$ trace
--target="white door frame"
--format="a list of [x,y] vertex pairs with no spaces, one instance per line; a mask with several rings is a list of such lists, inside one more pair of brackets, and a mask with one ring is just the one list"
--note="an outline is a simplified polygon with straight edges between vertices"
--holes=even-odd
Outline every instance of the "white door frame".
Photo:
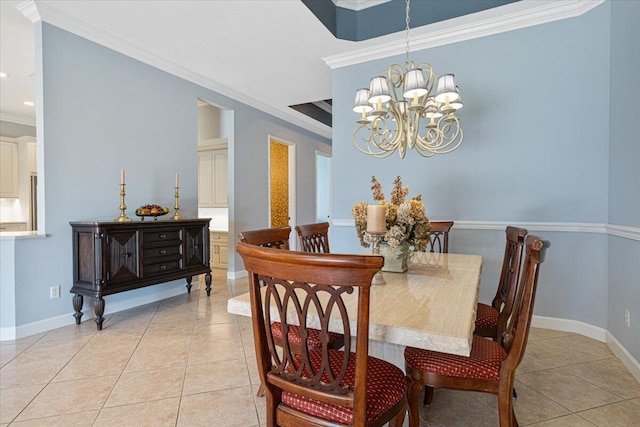
[[325,218],[322,220],[331,223],[332,207],[332,180],[332,154],[319,150],[314,151],[316,155],[315,164],[316,169],[315,172],[315,185],[316,205],[315,214],[316,220],[319,220],[317,199],[318,193],[318,178],[317,161],[317,157],[320,156],[325,157],[329,159],[328,176],[328,204],[329,218]]
[[289,223],[291,227],[290,242],[290,250],[297,250],[297,241],[295,229],[296,221],[296,143],[289,141],[268,134],[268,163],[268,222],[267,227],[269,227],[271,223],[271,141],[288,146],[288,172],[289,208]]

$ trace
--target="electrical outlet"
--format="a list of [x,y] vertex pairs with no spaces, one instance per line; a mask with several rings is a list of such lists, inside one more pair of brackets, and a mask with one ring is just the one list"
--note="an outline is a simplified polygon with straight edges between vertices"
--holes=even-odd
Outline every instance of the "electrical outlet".
[[50,299],[60,298],[60,285],[55,285],[50,287]]
[[627,309],[625,309],[625,323],[628,328],[630,327],[630,311]]

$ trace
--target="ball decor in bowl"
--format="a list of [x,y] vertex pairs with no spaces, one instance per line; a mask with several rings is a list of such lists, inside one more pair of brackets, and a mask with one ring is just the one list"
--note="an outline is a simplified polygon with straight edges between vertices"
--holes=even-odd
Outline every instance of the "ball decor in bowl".
[[142,206],[135,211],[135,215],[140,217],[144,222],[145,217],[153,217],[156,221],[158,216],[166,215],[169,211],[169,207],[163,207],[159,205],[155,204],[148,204]]

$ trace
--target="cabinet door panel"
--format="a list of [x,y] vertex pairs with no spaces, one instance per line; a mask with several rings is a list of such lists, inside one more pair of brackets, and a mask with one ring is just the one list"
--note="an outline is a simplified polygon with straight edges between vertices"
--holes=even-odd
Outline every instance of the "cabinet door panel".
[[208,238],[205,237],[205,229],[201,227],[187,227],[185,230],[185,258],[187,267],[194,266],[200,266],[207,265],[208,261]]
[[198,153],[198,207],[211,207],[213,204],[213,178],[213,151],[203,151]]
[[18,159],[18,153],[17,144],[10,142],[0,142],[0,197],[5,198],[15,198],[19,197]]
[[227,199],[228,173],[228,152],[225,148],[224,150],[217,150],[213,151],[213,171],[214,175],[213,184],[214,185],[213,204],[216,207],[227,207],[228,205]]
[[105,241],[107,248],[108,258],[106,259],[107,267],[107,284],[136,279],[140,277],[139,252],[139,242],[138,233],[134,230],[108,232],[105,236]]
[[218,256],[219,266],[222,267],[227,268],[228,266],[228,246],[225,244],[218,246],[218,252],[219,252]]

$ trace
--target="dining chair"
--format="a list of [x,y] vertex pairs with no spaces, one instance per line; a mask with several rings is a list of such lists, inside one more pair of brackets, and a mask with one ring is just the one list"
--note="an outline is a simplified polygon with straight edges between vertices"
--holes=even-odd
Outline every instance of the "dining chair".
[[535,235],[529,235],[526,239],[526,251],[524,263],[521,272],[512,314],[504,328],[499,328],[499,340],[495,341],[474,335],[470,357],[449,354],[410,347],[405,348],[405,366],[409,383],[408,398],[410,427],[418,427],[418,396],[423,387],[427,385],[428,405],[431,401],[434,387],[485,392],[498,395],[499,422],[501,427],[512,427],[518,425],[513,409],[512,394],[516,369],[524,356],[532,317],[540,265],[544,258],[544,252],[548,244]]
[[[402,425],[406,409],[406,378],[401,369],[386,361],[368,356],[370,291],[372,278],[383,265],[383,258],[379,256],[320,254],[278,250],[239,243],[235,247],[242,258],[249,276],[250,296],[255,349],[260,379],[266,390],[266,426],[379,426],[391,421],[398,427]],[[280,322],[285,335],[290,327],[295,325],[303,338],[310,332],[309,323],[320,327],[321,346],[312,350],[303,340],[300,350],[294,350],[286,340],[282,348],[278,349],[271,325],[276,320]],[[329,327],[345,336],[345,351],[334,350],[329,347]],[[355,316],[350,320],[344,296],[354,294],[357,299]],[[355,351],[351,353],[353,332],[355,332]]]
[[491,305],[480,303],[477,304],[476,318],[474,334],[484,337],[492,338],[495,342],[498,338],[499,323],[504,330],[504,326],[511,313],[513,306],[521,263],[524,242],[527,231],[526,229],[509,226],[505,230],[506,236],[506,242],[501,274],[499,279],[497,291]]
[[297,225],[295,229],[298,235],[301,249],[303,252],[324,253],[330,253],[328,236],[329,222],[321,222],[323,223],[318,223],[302,225]]
[[[253,230],[241,232],[237,235],[240,241],[248,244],[277,249],[289,250],[289,239],[291,227],[282,227],[280,228],[273,228]],[[303,339],[298,329],[295,325],[291,325],[288,330],[287,339],[290,346],[296,351],[301,352]],[[321,340],[319,330],[309,328],[306,338],[307,345],[312,349],[321,347]],[[284,347],[284,336],[282,326],[279,322],[273,322],[271,326],[274,336],[276,346]],[[329,347],[336,350],[344,347],[344,336],[340,334],[329,333]],[[264,389],[262,385],[257,393],[257,396],[264,396]]]
[[246,231],[238,233],[238,237],[241,242],[266,247],[273,247],[273,248],[289,250],[289,239],[291,231],[291,227],[281,227],[279,228],[270,228]]
[[449,233],[450,230],[454,224],[454,221],[430,221],[431,227],[429,233],[430,241],[424,251],[444,253],[448,253]]

